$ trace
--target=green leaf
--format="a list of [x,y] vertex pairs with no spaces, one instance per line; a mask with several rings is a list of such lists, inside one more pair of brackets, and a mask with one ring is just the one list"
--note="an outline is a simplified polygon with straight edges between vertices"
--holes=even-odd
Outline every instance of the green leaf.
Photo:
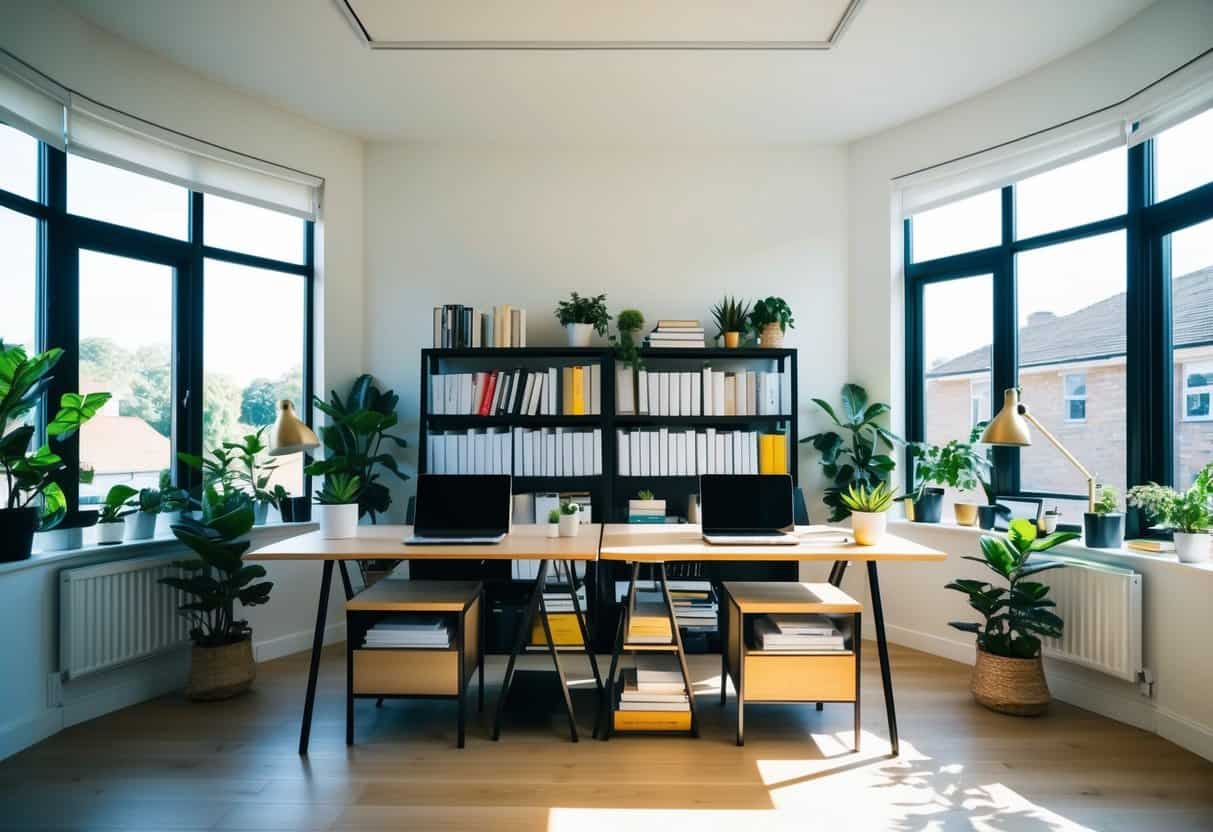
[[990,536],[983,536],[979,541],[983,554],[988,565],[999,574],[1008,579],[1016,566],[1018,558],[1015,552],[1011,551],[1009,544],[1003,539]]
[[22,456],[27,452],[30,442],[34,435],[36,428],[32,425],[22,425],[11,431],[0,440],[0,460],[8,460],[17,458]]
[[1017,578],[1022,578],[1037,574],[1052,569],[1063,568],[1069,565],[1063,562],[1051,561],[1046,561],[1038,564],[1023,566],[1016,573]]
[[1034,540],[1029,547],[1031,552],[1043,552],[1063,543],[1077,539],[1081,536],[1077,533],[1068,531],[1059,531],[1050,534],[1045,537]]
[[981,632],[981,625],[970,622],[948,622],[949,626],[961,631],[977,634]]
[[992,585],[987,582],[970,579],[959,579],[946,584],[944,588],[971,594],[982,593]]
[[85,423],[95,416],[111,398],[111,393],[91,393],[83,396],[76,393],[64,393],[60,401],[60,409],[46,429],[47,435],[62,440],[71,436]]
[[1037,527],[1032,521],[1022,518],[1011,521],[1007,536],[1007,540],[1020,552],[1027,551],[1037,536]]
[[863,416],[866,408],[868,399],[866,389],[856,384],[849,383],[842,385],[841,398],[843,405],[843,411],[850,425],[860,425],[864,420]]
[[891,407],[887,404],[880,402],[870,404],[862,414],[862,423],[869,423],[883,415],[891,412]]
[[831,405],[827,402],[818,398],[813,398],[812,401],[825,411],[834,423],[840,427],[844,427],[843,423],[840,421]]
[[60,523],[66,515],[68,505],[67,500],[60,486],[54,482],[50,482],[42,489],[42,505],[38,527],[38,531],[47,531],[52,529]]

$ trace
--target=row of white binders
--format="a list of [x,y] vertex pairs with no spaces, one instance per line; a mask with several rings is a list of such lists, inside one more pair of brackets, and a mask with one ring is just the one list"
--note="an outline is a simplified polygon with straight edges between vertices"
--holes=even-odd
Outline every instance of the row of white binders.
[[510,474],[523,477],[553,477],[594,476],[602,474],[602,429],[545,428],[533,429],[503,427],[429,433],[426,451],[426,469],[427,473],[455,475],[480,474]]
[[431,415],[491,416],[506,415],[598,415],[601,411],[601,364],[592,364],[534,369],[508,369],[461,373],[443,373],[430,375],[429,410]]
[[618,368],[616,380],[616,412],[621,415],[685,416],[724,416],[789,415],[791,410],[790,374],[754,370],[722,371],[705,366],[700,371],[657,371],[644,369]]
[[701,431],[660,428],[649,430],[617,430],[618,475],[625,477],[694,476],[705,474],[759,474],[759,431],[721,431],[711,428]]

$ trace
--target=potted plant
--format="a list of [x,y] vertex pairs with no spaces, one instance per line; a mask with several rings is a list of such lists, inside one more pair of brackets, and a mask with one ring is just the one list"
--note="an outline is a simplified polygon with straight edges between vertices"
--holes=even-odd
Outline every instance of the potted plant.
[[1078,537],[1074,532],[1057,532],[1039,539],[1033,521],[1020,518],[1012,521],[1005,537],[983,536],[980,540],[982,557],[965,556],[969,560],[983,564],[1006,582],[1005,586],[979,580],[957,579],[945,587],[966,594],[970,604],[984,619],[984,623],[948,622],[955,629],[976,634],[977,660],[972,675],[971,690],[977,702],[997,712],[1025,716],[1042,714],[1047,707],[1050,697],[1041,659],[1041,637],[1061,638],[1064,621],[1051,610],[1056,603],[1048,598],[1049,588],[1046,584],[1025,579],[1065,564],[1057,562],[1031,563],[1031,556]]
[[118,544],[123,541],[125,533],[125,517],[135,511],[129,501],[139,493],[132,487],[122,484],[117,484],[111,487],[102,503],[97,524],[97,544],[102,545]]
[[68,511],[62,520],[52,528],[39,531],[39,549],[44,552],[66,551],[81,548],[83,544],[83,530],[96,524],[100,512],[95,509]]
[[545,532],[546,537],[551,538],[556,538],[560,536],[560,529],[561,513],[560,509],[550,509],[548,516],[548,521],[546,525]]
[[1057,505],[1044,511],[1042,515],[1041,521],[1038,525],[1041,532],[1048,534],[1055,532],[1060,521],[1061,513],[1060,509]]
[[41,400],[53,369],[64,353],[57,348],[29,357],[22,347],[6,345],[0,340],[0,470],[4,472],[5,501],[0,509],[0,562],[23,560],[31,556],[34,532],[52,529],[67,515],[67,501],[57,478],[66,474],[66,464],[50,448],[49,441],[62,442],[71,436],[110,400],[110,393],[62,394],[58,411],[45,427],[49,443],[28,451],[37,429],[24,419]]
[[180,521],[191,509],[192,502],[188,492],[184,489],[173,485],[171,472],[168,468],[160,472],[159,487],[161,502],[161,513],[167,516],[170,526]]
[[316,513],[321,536],[326,539],[340,539],[356,537],[359,514],[358,503],[361,488],[360,478],[337,472],[326,477],[323,487],[315,493]]
[[1177,556],[1183,563],[1201,563],[1210,559],[1210,540],[1209,529],[1213,527],[1213,508],[1209,505],[1213,497],[1213,463],[1209,463],[1199,472],[1190,488],[1183,493],[1154,483],[1132,488],[1128,494],[1129,504],[1145,511],[1154,522],[1172,529]]
[[236,618],[236,604],[249,607],[266,603],[273,583],[259,580],[267,573],[261,565],[244,563],[243,556],[251,544],[245,537],[253,526],[253,507],[247,495],[235,490],[219,492],[211,485],[204,490],[202,521],[186,518],[171,527],[174,536],[197,555],[195,559],[177,562],[184,573],[181,577],[162,578],[159,582],[185,594],[188,599],[178,610],[191,622],[192,654],[186,697],[195,700],[215,700],[226,699],[247,691],[256,677],[250,629],[246,620]]
[[559,537],[576,537],[580,527],[579,506],[576,502],[570,501],[566,501],[561,504],[559,522]]
[[717,337],[723,336],[725,347],[730,349],[739,347],[742,334],[746,331],[748,318],[750,311],[749,304],[727,296],[710,310],[718,329]]
[[149,488],[145,488],[138,491],[129,502],[136,510],[126,518],[127,528],[125,532],[126,539],[134,541],[150,539],[154,537],[157,518],[162,508],[162,499],[160,490]]
[[937,523],[941,521],[944,489],[938,486],[928,486],[933,482],[942,484],[947,480],[939,461],[943,452],[941,447],[927,443],[919,443],[909,444],[911,457],[915,459],[914,470],[917,487],[905,496],[907,507],[907,517],[914,522],[927,523]]
[[877,402],[869,403],[867,391],[857,384],[845,384],[841,389],[842,419],[830,404],[819,398],[812,399],[830,418],[841,431],[823,431],[800,440],[801,444],[810,442],[821,455],[822,472],[833,482],[824,492],[823,501],[830,510],[829,522],[838,522],[847,518],[851,513],[840,497],[852,485],[870,488],[886,480],[896,466],[894,458],[886,452],[904,441],[881,424],[881,419],[891,410],[888,404]]
[[[927,488],[928,483],[949,487],[966,493],[976,491],[983,483],[982,474],[990,469],[990,462],[970,443],[952,440],[941,447],[927,443],[911,443],[911,455],[916,458],[915,475],[919,484],[913,498],[914,519],[919,522],[939,522],[944,491],[943,487]],[[957,525],[972,526],[977,522],[979,504],[971,501],[957,501],[953,507]]]
[[593,332],[606,337],[608,323],[612,317],[607,313],[605,293],[592,297],[582,297],[576,292],[572,292],[569,299],[558,302],[554,313],[561,325],[566,327],[569,347],[588,347]]
[[628,523],[665,523],[666,501],[662,499],[656,499],[654,494],[651,490],[646,489],[638,491],[637,498],[628,500]]
[[223,447],[235,455],[235,479],[253,498],[254,512],[254,524],[258,526],[266,524],[269,507],[276,503],[273,494],[268,488],[270,478],[278,466],[276,461],[266,462],[259,457],[269,449],[262,437],[269,426],[264,426],[253,433],[245,435],[240,442],[224,442]]
[[761,347],[782,347],[787,328],[795,326],[791,309],[784,299],[772,296],[755,301],[749,316],[749,327],[759,335],[759,342]]
[[853,535],[857,544],[865,546],[877,544],[884,535],[887,527],[887,513],[893,502],[893,493],[883,481],[872,487],[851,485],[841,496],[842,501],[850,511]]
[[406,439],[388,431],[398,423],[396,408],[399,398],[393,390],[379,391],[372,376],[364,374],[355,381],[347,398],[343,400],[334,390],[328,403],[315,397],[315,406],[327,416],[329,421],[319,432],[325,448],[325,457],[308,465],[304,471],[313,476],[326,476],[337,473],[357,478],[360,483],[359,498],[359,516],[368,516],[374,524],[378,515],[388,511],[392,501],[391,492],[385,484],[379,481],[381,469],[385,469],[403,483],[410,477],[401,471],[396,460],[384,447],[385,442],[391,442],[398,448],[408,448]]
[[1098,486],[1098,497],[1094,505],[1094,511],[1084,512],[1084,541],[1087,546],[1093,548],[1119,548],[1123,545],[1124,531],[1124,514],[1120,510],[1120,493],[1114,486],[1102,484]]
[[280,484],[276,484],[270,493],[274,506],[278,508],[283,523],[303,522],[309,522],[311,518],[311,501],[305,496],[291,496],[288,490]]

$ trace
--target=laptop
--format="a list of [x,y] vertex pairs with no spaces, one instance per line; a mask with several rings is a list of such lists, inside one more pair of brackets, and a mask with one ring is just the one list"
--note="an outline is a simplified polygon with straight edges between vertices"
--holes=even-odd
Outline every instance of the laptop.
[[795,545],[800,541],[794,534],[793,486],[790,475],[705,475],[700,477],[700,509],[703,538],[707,543],[719,545]]
[[501,542],[510,529],[512,504],[511,477],[507,475],[444,475],[422,474],[418,476],[413,535],[405,540],[405,544],[489,544]]

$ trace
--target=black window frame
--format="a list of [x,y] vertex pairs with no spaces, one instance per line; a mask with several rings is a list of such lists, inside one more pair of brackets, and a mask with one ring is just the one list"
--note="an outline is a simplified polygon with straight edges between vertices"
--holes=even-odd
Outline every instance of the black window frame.
[[[303,263],[294,263],[204,244],[204,193],[187,190],[189,233],[185,241],[67,212],[67,153],[39,141],[39,197],[35,201],[0,188],[0,206],[38,221],[36,263],[37,296],[36,349],[63,348],[64,354],[45,393],[44,402],[57,402],[64,393],[79,390],[79,252],[83,249],[170,266],[174,271],[172,330],[172,467],[176,484],[192,489],[200,485],[201,474],[178,460],[178,451],[199,455],[210,449],[203,448],[203,408],[199,406],[204,388],[204,314],[205,260],[209,259],[299,276],[304,282],[304,338],[302,362],[302,419],[310,426],[313,420],[314,370],[315,222],[304,221]],[[79,434],[55,446],[68,467],[59,479],[71,512],[79,509]],[[38,433],[43,437],[49,408],[39,408]],[[311,493],[311,477],[305,474],[303,494]]]
[[[987,274],[993,275],[993,342],[991,346],[991,410],[997,413],[1003,390],[1018,386],[1016,259],[1018,253],[1123,230],[1126,242],[1126,479],[1129,487],[1151,481],[1174,485],[1173,372],[1169,233],[1213,218],[1213,182],[1156,203],[1153,198],[1154,143],[1152,139],[1127,149],[1127,211],[1123,214],[1019,240],[1015,239],[1015,185],[1001,187],[1001,243],[996,246],[915,263],[912,257],[912,218],[903,219],[905,336],[906,438],[910,441],[925,440],[925,384],[923,344],[923,287],[929,283]],[[1020,479],[1019,448],[993,447],[993,486],[999,497],[1086,500],[1088,495],[1022,489]],[[1151,534],[1140,511],[1127,513],[1127,537]],[[913,461],[907,449],[905,460],[908,486],[914,486]]]

